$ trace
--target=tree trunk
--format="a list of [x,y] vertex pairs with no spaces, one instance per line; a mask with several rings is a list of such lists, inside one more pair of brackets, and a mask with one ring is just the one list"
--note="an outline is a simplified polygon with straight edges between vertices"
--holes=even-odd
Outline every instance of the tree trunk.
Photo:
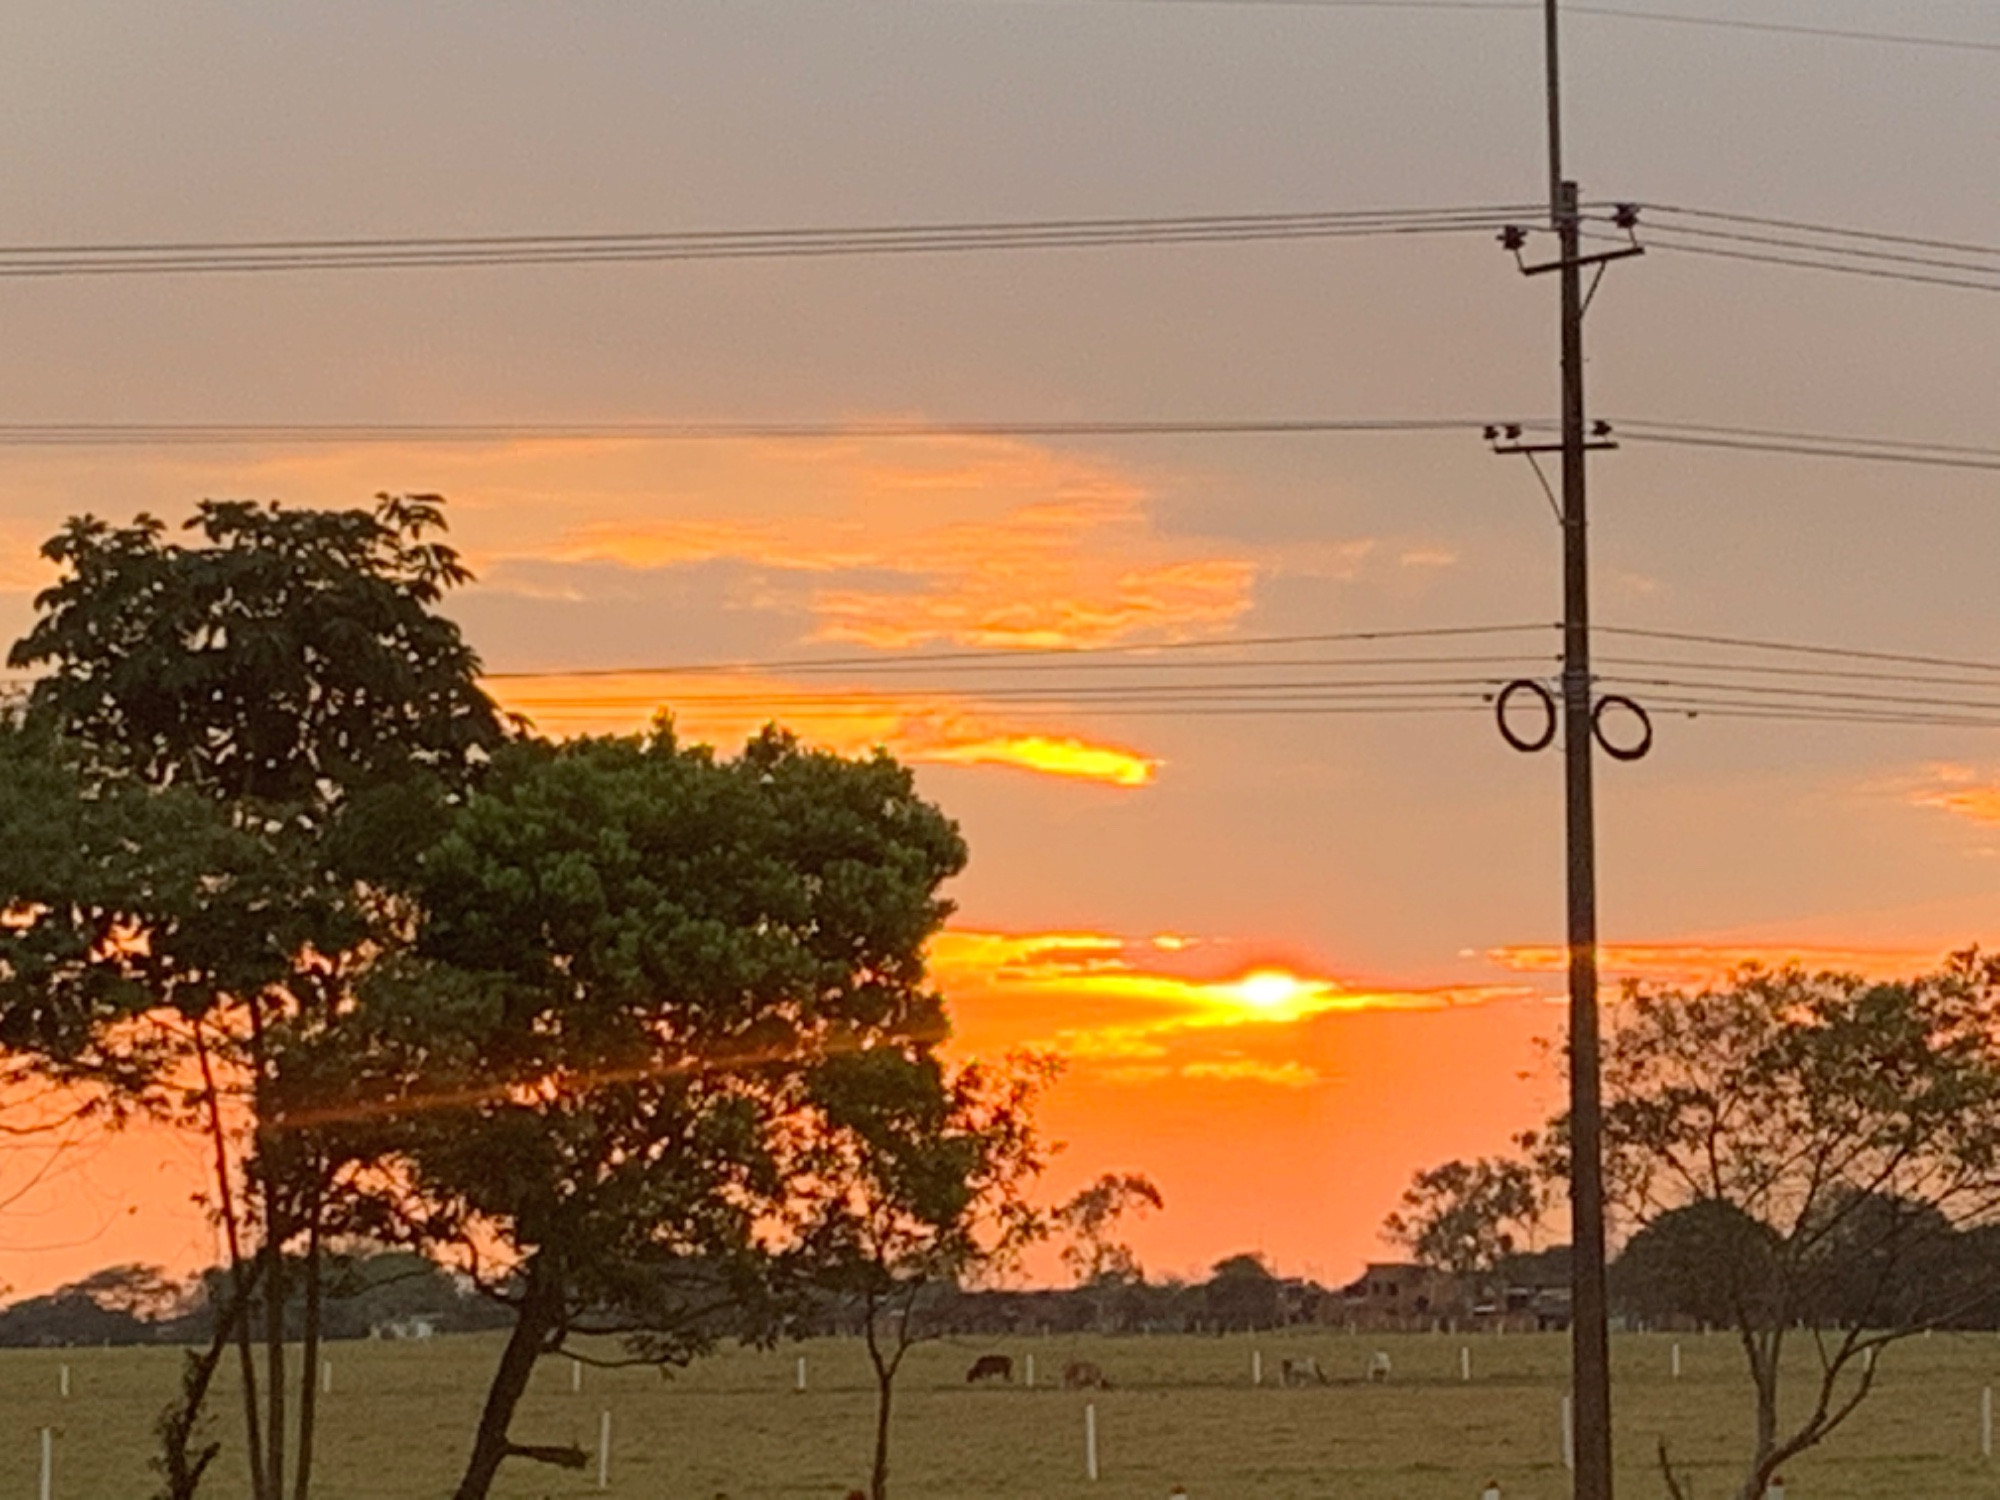
[[208,1348],[201,1351],[185,1350],[181,1391],[155,1424],[163,1448],[156,1464],[167,1481],[160,1500],[194,1500],[203,1477],[219,1450],[219,1444],[209,1441],[197,1453],[192,1447],[213,1377],[248,1316],[248,1306],[234,1293],[227,1308],[218,1312]]
[[267,1486],[261,1437],[256,1375],[249,1310],[250,1286],[240,1242],[226,1134],[219,1107],[219,1096],[201,1019],[192,1022],[193,1039],[203,1081],[218,1193],[218,1208],[225,1231],[235,1307],[235,1340],[238,1349],[245,1416],[246,1444],[253,1500],[276,1500]]
[[560,1276],[545,1266],[539,1253],[527,1266],[525,1290],[511,1335],[490,1386],[467,1466],[453,1500],[487,1500],[494,1478],[506,1458],[518,1451],[509,1438],[512,1417],[552,1333],[558,1328],[564,1299]]
[[261,997],[250,1003],[251,1062],[253,1070],[252,1104],[257,1130],[256,1177],[263,1208],[263,1242],[259,1250],[265,1267],[264,1284],[267,1419],[265,1429],[267,1447],[266,1482],[271,1500],[283,1500],[285,1485],[287,1371],[284,1336],[286,1294],[283,1255],[289,1227],[285,1221],[273,1143],[266,1126],[270,1116],[268,1064]]
[[891,1407],[894,1370],[878,1365],[877,1374],[878,1393],[873,1460],[871,1472],[870,1500],[887,1500],[889,1447]]
[[1773,1453],[1777,1445],[1779,1363],[1782,1351],[1782,1333],[1774,1333],[1768,1344],[1751,1364],[1756,1401],[1756,1434],[1753,1460],[1737,1500],[1764,1500],[1771,1475]]
[[294,1500],[309,1500],[316,1420],[321,1332],[323,1277],[321,1261],[322,1199],[325,1164],[315,1159],[312,1199],[308,1212],[304,1294],[299,1422]]

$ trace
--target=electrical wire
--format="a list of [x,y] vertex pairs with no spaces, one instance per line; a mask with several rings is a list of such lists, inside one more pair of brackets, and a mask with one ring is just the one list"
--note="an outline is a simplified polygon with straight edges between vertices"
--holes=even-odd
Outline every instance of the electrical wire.
[[754,259],[983,251],[1093,248],[1485,232],[1540,211],[1535,205],[1510,204],[1430,208],[933,223],[727,230],[124,243],[20,244],[0,247],[0,278],[449,268]]
[[933,665],[942,663],[1071,660],[1158,653],[1192,653],[1221,650],[1383,641],[1429,640],[1527,634],[1550,635],[1559,628],[1551,623],[1493,624],[1235,637],[1146,643],[977,649],[903,654],[892,658],[880,655],[815,658],[779,658],[733,662],[679,663],[583,668],[495,671],[482,674],[493,681],[718,673],[764,673],[780,675],[875,666],[887,663]]
[[1903,664],[2000,673],[2000,662],[1774,640],[1752,637],[1646,628],[1596,625],[1592,629],[1599,635],[1741,648],[1772,653]]
[[[1965,241],[1686,206],[1649,203],[1642,205],[1646,249],[1971,290],[2000,291],[2000,247]],[[1585,237],[1606,242],[1624,239],[1622,224],[1619,234],[1587,229]],[[1586,215],[1595,222],[1607,222],[1602,215]]]
[[1631,431],[1619,431],[1620,440],[1651,444],[1764,453],[1922,467],[1984,471],[2000,471],[2000,456],[1989,458],[1959,457],[1941,453],[1926,454],[1847,446],[1836,442],[1823,444]]
[[[1856,28],[1661,11],[1638,7],[1565,3],[1564,16],[1762,33],[1784,36],[1944,50],[2000,53],[2000,41]],[[1175,7],[1198,6],[1213,8],[1282,8],[1312,10],[1356,10],[1413,13],[1540,13],[1543,7],[1532,0],[1091,0],[1095,3],[1118,3]]]
[[[1274,437],[1287,435],[1477,433],[1493,423],[1489,417],[1390,418],[1155,419],[1151,420],[823,421],[752,421],[473,423],[127,423],[105,422],[0,423],[0,447],[137,447],[354,444],[429,444],[619,440],[654,442],[757,440],[913,440],[951,438],[1019,438]],[[1539,430],[1548,420],[1530,419],[1513,425]]]
[[1779,217],[1749,214],[1733,211],[1652,203],[1644,204],[1647,215],[1665,215],[1802,232],[1814,236],[1856,240],[2000,257],[2000,246],[1836,225]]

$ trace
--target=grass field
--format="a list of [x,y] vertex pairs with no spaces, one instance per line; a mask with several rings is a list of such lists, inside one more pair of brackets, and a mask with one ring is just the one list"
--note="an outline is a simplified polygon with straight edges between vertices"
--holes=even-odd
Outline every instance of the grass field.
[[[1495,1478],[1507,1500],[1555,1500],[1568,1492],[1558,1433],[1567,1346],[1561,1336],[1375,1337],[1312,1333],[1218,1338],[1024,1339],[932,1344],[913,1352],[899,1389],[892,1491],[898,1500],[1030,1500],[1030,1496],[1163,1500],[1176,1481],[1196,1500],[1473,1500]],[[611,1495],[636,1500],[778,1500],[778,1496],[838,1498],[864,1481],[873,1400],[861,1347],[831,1340],[767,1353],[728,1352],[667,1381],[648,1371],[587,1371],[576,1395],[566,1363],[543,1367],[515,1431],[520,1440],[595,1445],[601,1411],[612,1413]],[[1790,1468],[1786,1500],[1959,1500],[2000,1495],[2000,1468],[1978,1458],[1980,1388],[2000,1384],[2000,1334],[1920,1338],[1884,1356],[1879,1391],[1827,1448]],[[423,1343],[333,1345],[334,1390],[325,1402],[317,1495],[323,1500],[439,1500],[458,1474],[497,1343],[471,1336]],[[35,1495],[37,1428],[55,1427],[57,1500],[136,1500],[150,1493],[151,1423],[176,1380],[176,1350],[0,1351],[0,1500]],[[1731,1340],[1683,1335],[1683,1378],[1671,1379],[1669,1336],[1625,1336],[1614,1341],[1622,1496],[1663,1495],[1651,1458],[1661,1435],[1694,1470],[1700,1500],[1727,1496],[1747,1431],[1747,1390]],[[511,1464],[496,1493],[511,1500],[597,1495],[596,1477]],[[1035,1356],[1040,1388],[967,1388],[962,1377],[971,1357],[989,1350]],[[1336,1383],[1313,1390],[1250,1386],[1253,1349],[1274,1381],[1280,1357],[1313,1354]],[[228,1446],[210,1493],[231,1500],[244,1494],[230,1390],[216,1404],[216,1430]],[[1064,1359],[1095,1359],[1117,1387],[1088,1396],[1046,1387]],[[1102,1480],[1084,1478],[1084,1401],[1098,1405]],[[1389,1351],[1395,1374],[1385,1387],[1359,1379],[1372,1349]],[[793,1390],[798,1353],[807,1356],[809,1390]],[[1459,1348],[1472,1349],[1473,1382],[1459,1380]],[[71,1367],[72,1396],[58,1395],[60,1365]]]

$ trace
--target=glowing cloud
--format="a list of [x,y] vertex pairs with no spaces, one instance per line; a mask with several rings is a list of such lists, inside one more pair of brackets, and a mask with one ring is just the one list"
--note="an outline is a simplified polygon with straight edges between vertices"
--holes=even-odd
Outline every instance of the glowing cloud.
[[543,732],[557,735],[627,733],[644,728],[661,710],[672,712],[678,731],[688,739],[726,745],[742,740],[770,722],[780,723],[810,742],[853,754],[879,745],[911,763],[1012,768],[1048,776],[1129,788],[1149,786],[1162,762],[1136,749],[1026,728],[970,699],[783,681],[746,675],[725,677],[685,674],[491,679],[487,685],[504,707],[527,716]]
[[[1148,635],[1176,639],[1226,628],[1250,608],[1258,566],[1254,558],[1165,537],[1152,525],[1150,488],[1108,464],[1005,439],[942,436],[911,440],[735,445],[740,486],[709,485],[707,495],[676,494],[676,518],[661,521],[656,497],[614,520],[596,519],[568,530],[545,554],[563,561],[613,562],[639,569],[731,560],[797,577],[792,585],[818,621],[815,637],[896,650],[934,641],[1005,648],[1090,645]],[[747,514],[761,503],[729,489],[761,494],[776,486],[793,500],[781,515]],[[689,514],[706,504],[715,514]]]
[[1315,1070],[1295,1061],[1268,1063],[1248,1058],[1186,1063],[1179,1071],[1183,1078],[1226,1083],[1246,1083],[1292,1089],[1309,1088],[1321,1082],[1323,1077]]
[[931,950],[932,974],[952,1003],[961,1043],[975,1051],[1026,1045],[1053,1050],[1116,1081],[1143,1082],[1162,1066],[1185,1078],[1303,1088],[1320,1081],[1321,1071],[1293,1052],[1315,1020],[1346,1014],[1435,1011],[1497,999],[1527,999],[1534,991],[1519,985],[1442,989],[1371,986],[1267,963],[1230,967],[1229,944],[1170,937],[1168,942],[1088,932],[1016,934],[953,930],[940,935]]
[[2000,826],[2000,784],[1984,776],[1974,767],[1959,764],[1942,763],[1929,767],[1928,784],[1919,785],[1908,792],[1909,801],[1917,806],[1940,810],[1965,821],[1982,826]]
[[1056,738],[1040,735],[1014,735],[938,747],[922,752],[919,758],[941,764],[1013,766],[1041,773],[1097,781],[1127,787],[1150,785],[1161,761],[1124,748],[1090,744],[1070,737]]

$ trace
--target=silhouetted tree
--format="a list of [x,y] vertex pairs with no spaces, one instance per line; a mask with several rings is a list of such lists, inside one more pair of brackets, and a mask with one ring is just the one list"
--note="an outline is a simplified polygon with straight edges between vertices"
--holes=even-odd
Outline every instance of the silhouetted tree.
[[729,760],[677,741],[664,721],[650,736],[509,747],[423,859],[409,896],[414,945],[362,985],[356,1025],[368,1040],[352,1098],[339,1108],[406,1180],[400,1223],[419,1243],[459,1245],[465,1267],[514,1315],[456,1497],[483,1500],[508,1458],[581,1463],[575,1448],[516,1443],[510,1431],[534,1364],[581,1335],[618,1335],[630,1360],[669,1365],[690,1358],[726,1332],[768,1337],[804,1271],[798,1223],[825,1139],[823,1090],[861,1065],[924,1068],[946,1032],[941,1000],[927,987],[923,949],[950,909],[937,892],[966,854],[954,825],[916,794],[909,772],[883,754],[854,760],[806,749],[773,729]]
[[[1643,1229],[1628,1252],[1674,1300],[1734,1326],[1746,1353],[1756,1424],[1739,1500],[1758,1500],[1784,1462],[1827,1439],[1867,1398],[1876,1377],[1876,1352],[1915,1332],[1959,1316],[2000,1294],[2000,1266],[1936,1283],[1951,1228],[1989,1223],[2000,1207],[2000,976],[1991,962],[1966,954],[1938,973],[1892,984],[1843,975],[1749,969],[1725,986],[1696,993],[1634,989],[1617,1011],[1605,1047],[1607,1177],[1628,1220],[1659,1231],[1649,1243]],[[1781,1424],[1782,1354],[1802,1321],[1817,1367],[1787,1426]],[[1676,1495],[1684,1492],[1662,1446],[1662,1469]],[[1565,1131],[1558,1121],[1550,1164],[1558,1169]]]
[[1052,1064],[1025,1058],[999,1073],[976,1064],[948,1070],[925,1046],[881,1048],[831,1059],[812,1081],[818,1109],[803,1187],[810,1201],[805,1244],[819,1284],[860,1307],[862,1330],[877,1388],[869,1500],[887,1500],[893,1391],[906,1355],[916,1343],[943,1333],[946,1324],[932,1315],[960,1283],[1012,1267],[1025,1247],[1047,1232],[1046,1220],[1028,1202],[1025,1191],[1044,1163],[1031,1115],[1038,1091],[1052,1075]]
[[1490,1275],[1502,1260],[1526,1244],[1544,1209],[1543,1189],[1530,1162],[1503,1158],[1483,1158],[1469,1162],[1457,1159],[1416,1173],[1402,1200],[1402,1207],[1386,1217],[1384,1236],[1407,1249],[1419,1263],[1466,1277]]
[[1238,1253],[1214,1264],[1210,1279],[1201,1289],[1204,1308],[1209,1321],[1221,1330],[1239,1331],[1273,1327],[1280,1321],[1280,1282],[1260,1254]]
[[[254,1368],[249,1323],[236,1317],[252,1500],[285,1500],[289,1456],[293,1500],[307,1500],[314,1430],[313,1315],[297,1380],[298,1447],[289,1454],[289,1378],[282,1326],[288,1247],[304,1246],[307,1304],[317,1307],[318,1246],[351,1207],[355,1164],[336,1134],[299,1123],[346,1074],[343,1028],[356,975],[403,936],[396,891],[443,811],[506,736],[500,716],[477,683],[477,659],[436,605],[469,575],[434,537],[443,520],[437,497],[381,497],[374,510],[292,510],[243,502],[203,502],[186,525],[199,539],[183,544],[150,516],[121,529],[89,517],[71,521],[42,551],[61,570],[9,664],[38,672],[22,721],[0,733],[0,996],[0,1043],[61,1081],[99,1086],[123,1108],[151,1108],[207,1133],[216,1173],[209,1205],[226,1234],[237,1301],[265,1288],[264,1370]],[[214,1362],[191,1368],[181,1400],[202,1401]],[[201,1466],[178,1461],[174,1485],[198,1483]]]

